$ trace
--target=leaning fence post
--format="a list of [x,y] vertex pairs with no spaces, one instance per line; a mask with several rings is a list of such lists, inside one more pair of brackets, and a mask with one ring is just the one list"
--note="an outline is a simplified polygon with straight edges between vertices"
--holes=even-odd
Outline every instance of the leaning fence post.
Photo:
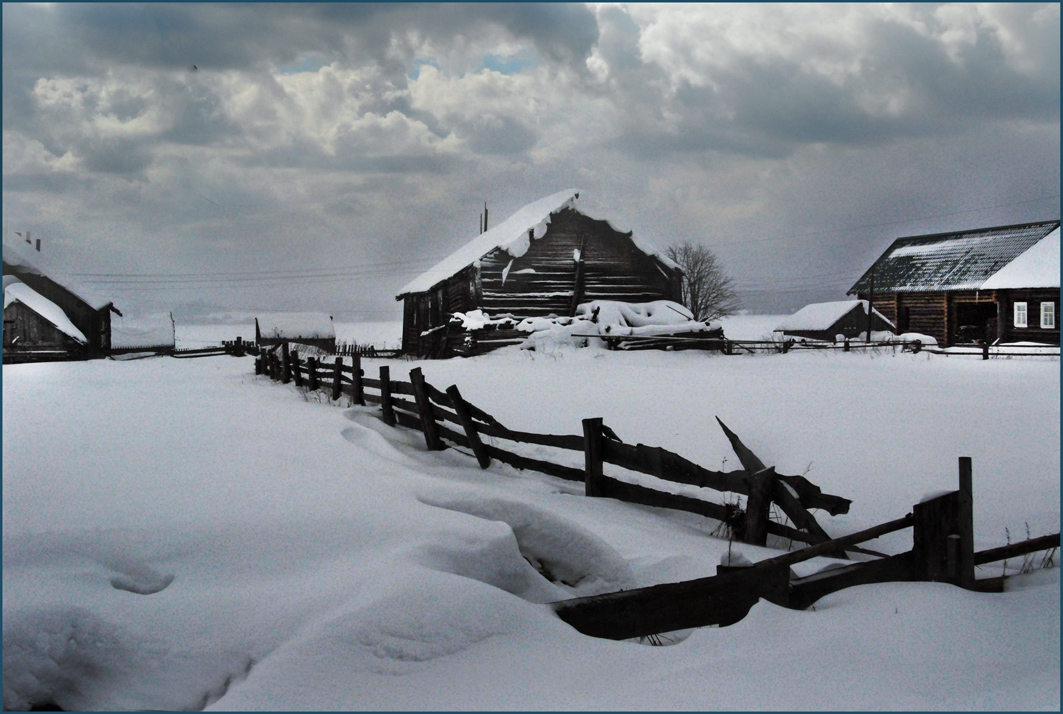
[[381,396],[382,418],[385,424],[391,426],[395,426],[396,420],[391,397],[390,374],[389,367],[385,366],[380,366],[379,371],[379,377],[381,385]]
[[584,433],[585,473],[585,495],[589,497],[605,497],[605,490],[603,467],[603,452],[604,442],[602,418],[589,418],[582,421]]
[[766,545],[770,506],[775,477],[774,467],[769,467],[748,476],[749,491],[747,496],[745,520],[745,543],[762,546]]
[[415,399],[422,425],[422,430],[429,450],[444,450],[445,446],[440,439],[429,395],[420,367],[410,370],[410,378],[413,386]]
[[352,356],[352,399],[355,404],[360,405],[365,405],[362,378],[363,374],[361,366],[360,356],[355,352]]
[[342,370],[343,362],[342,357],[336,357],[334,365],[332,390],[331,395],[331,400],[338,400],[341,392],[342,382]]
[[481,468],[486,469],[490,465],[491,461],[486,449],[481,440],[466,403],[462,397],[456,385],[452,385],[445,390],[451,400],[451,404],[461,423],[467,438]]

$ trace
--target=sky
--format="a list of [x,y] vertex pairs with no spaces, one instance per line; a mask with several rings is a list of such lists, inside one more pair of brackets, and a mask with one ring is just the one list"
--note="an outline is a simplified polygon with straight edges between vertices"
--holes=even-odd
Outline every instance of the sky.
[[5,242],[29,232],[65,277],[107,297],[128,314],[172,311],[182,320],[204,320],[228,311],[315,310],[350,320],[401,320],[397,289],[478,234],[485,201],[492,226],[531,201],[567,188],[581,189],[580,207],[660,248],[687,240],[712,248],[735,283],[742,308],[755,313],[789,313],[810,302],[839,299],[896,237],[1060,218],[1060,5],[548,4],[3,4],[3,226]]

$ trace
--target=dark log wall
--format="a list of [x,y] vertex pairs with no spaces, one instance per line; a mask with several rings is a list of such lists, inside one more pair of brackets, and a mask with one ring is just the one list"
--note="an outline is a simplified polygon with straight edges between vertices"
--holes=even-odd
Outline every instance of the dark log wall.
[[3,311],[4,323],[3,344],[4,348],[35,348],[73,350],[80,350],[80,344],[59,330],[31,309],[20,303],[14,302]]
[[614,231],[607,222],[592,219],[567,209],[553,216],[546,235],[532,242],[528,252],[514,260],[505,251],[497,250],[483,258],[481,272],[482,298],[479,307],[491,315],[510,313],[522,317],[571,314],[577,274],[574,252],[581,248],[584,265],[580,302],[603,299],[638,303],[664,299],[678,300],[673,273],[638,249],[628,235]]
[[[981,321],[990,322],[987,337],[991,342],[998,338],[1003,342],[1029,341],[1053,344],[1060,344],[1059,317],[1060,291],[1051,289],[1029,289],[1031,290],[902,292],[875,295],[874,306],[897,325],[897,333],[912,332],[930,335],[943,347],[958,344],[962,324]],[[1041,302],[1053,302],[1056,317],[1054,328],[1040,328]],[[1015,328],[1013,306],[1016,301],[1026,301],[1028,313],[1028,327]],[[963,315],[973,313],[979,317],[963,319]],[[860,299],[867,299],[867,294],[859,294]]]
[[[1001,316],[1004,327],[1003,341],[1028,341],[1060,345],[1059,311],[1060,305],[1060,291],[1057,289],[1001,290]],[[1028,325],[1026,329],[1014,326],[1014,302],[1027,302]],[[1041,328],[1041,302],[1050,302],[1054,305],[1055,328]]]
[[64,312],[75,326],[85,335],[89,342],[88,351],[92,356],[100,356],[108,353],[111,345],[110,308],[106,307],[97,310],[66,288],[45,276],[15,270],[14,272],[27,286],[53,302]]

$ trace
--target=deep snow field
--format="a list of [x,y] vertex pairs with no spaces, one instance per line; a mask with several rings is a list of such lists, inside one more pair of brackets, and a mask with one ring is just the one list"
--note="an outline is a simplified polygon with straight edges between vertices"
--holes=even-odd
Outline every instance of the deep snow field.
[[[729,547],[709,518],[582,496],[583,486],[497,464],[482,472],[463,450],[427,453],[420,433],[383,426],[375,409],[333,405],[253,374],[252,358],[215,357],[3,366],[3,708],[55,703],[66,709],[368,710],[977,709],[1060,710],[1059,568],[1018,575],[1014,559],[1004,594],[975,594],[944,584],[880,584],[842,590],[799,612],[762,602],[734,626],[675,633],[662,646],[586,638],[558,619],[544,602],[711,575]],[[583,417],[601,416],[625,441],[664,446],[712,469],[741,468],[713,416],[721,417],[764,462],[854,501],[849,515],[816,515],[829,534],[841,535],[902,516],[927,494],[957,488],[957,456],[973,457],[976,549],[1060,531],[1060,359],[993,359],[919,354],[814,352],[734,357],[695,352],[616,353],[592,349],[528,353],[513,348],[482,357],[430,362],[364,360],[367,377],[386,363],[397,380],[417,365],[439,389],[456,383],[465,397],[514,429],[579,435]],[[769,319],[749,316],[724,325],[729,336],[756,340]],[[233,338],[219,326],[199,330],[178,326],[178,344]],[[910,529],[867,544],[891,554],[911,548]],[[574,587],[545,580],[527,560],[546,561]],[[778,552],[734,543],[731,547],[754,561]],[[819,557],[794,568],[809,573],[833,562]],[[345,329],[387,335],[390,328],[365,325]],[[999,562],[979,569],[981,578],[1002,573]]]

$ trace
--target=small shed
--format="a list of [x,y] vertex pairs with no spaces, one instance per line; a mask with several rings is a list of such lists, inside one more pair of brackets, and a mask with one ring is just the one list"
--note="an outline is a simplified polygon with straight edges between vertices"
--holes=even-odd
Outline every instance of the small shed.
[[122,315],[109,300],[89,296],[84,289],[67,280],[62,285],[49,275],[54,273],[47,265],[47,261],[31,248],[3,243],[4,309],[3,362],[15,362],[98,358],[108,355],[111,349],[111,312]]
[[[786,336],[828,341],[835,341],[839,334],[848,340],[868,331],[867,300],[848,300],[810,304],[784,319],[776,329]],[[877,310],[872,310],[871,321],[871,332],[889,331],[894,332],[895,325]]]
[[874,306],[897,325],[898,332],[916,332],[933,336],[943,347],[963,343],[1028,341],[1059,345],[1060,337],[1058,318],[1060,292],[1059,220],[1055,220],[909,237],[896,239],[847,293],[873,302]]
[[452,328],[451,316],[479,310],[493,318],[512,316],[514,324],[528,317],[573,316],[579,304],[595,300],[647,303],[660,300],[681,301],[683,273],[679,266],[629,231],[620,231],[604,219],[593,218],[577,208],[578,190],[568,189],[530,203],[494,228],[488,229],[399,290],[396,299],[404,302],[402,349],[405,353],[420,356],[442,357],[460,353],[465,336],[460,327]]
[[336,339],[332,316],[323,313],[311,312],[294,312],[292,313],[263,313],[255,318],[255,333],[256,343],[260,346],[269,347],[285,343],[314,346],[329,354],[335,352]]

